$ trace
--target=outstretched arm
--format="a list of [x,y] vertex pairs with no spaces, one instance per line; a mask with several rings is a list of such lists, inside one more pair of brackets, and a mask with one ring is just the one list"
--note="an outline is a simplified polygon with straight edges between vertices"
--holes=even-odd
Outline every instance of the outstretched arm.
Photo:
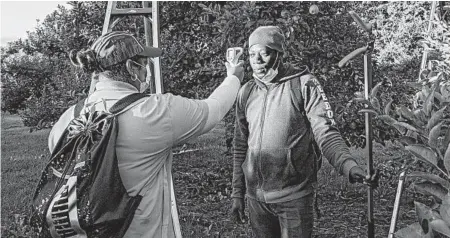
[[344,175],[348,178],[350,178],[350,170],[357,165],[357,164],[351,155],[348,148],[335,124],[333,112],[322,87],[315,77],[310,77],[306,80],[302,80],[302,94],[305,99],[304,102],[304,106],[308,119],[310,122],[315,139],[323,154],[336,169],[339,173]]
[[225,115],[230,109],[234,103],[240,87],[240,80],[243,76],[243,70],[242,63],[232,66],[226,63],[228,75],[219,87],[215,89],[211,95],[206,100],[196,100],[184,98],[178,96],[174,97],[171,106],[171,110],[174,132],[174,144],[179,144],[207,132],[220,122]]
[[240,80],[236,76],[232,75],[227,77],[221,85],[217,88],[214,91],[208,98],[204,100],[207,104],[209,109],[208,118],[203,129],[201,133],[205,133],[212,129],[216,124],[220,122],[233,105],[235,101],[238,91],[240,87]]

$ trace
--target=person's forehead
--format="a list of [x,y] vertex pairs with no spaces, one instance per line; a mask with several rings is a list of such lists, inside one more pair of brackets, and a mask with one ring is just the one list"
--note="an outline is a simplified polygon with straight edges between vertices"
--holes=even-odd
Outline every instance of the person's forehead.
[[256,44],[252,46],[251,46],[249,50],[251,52],[263,52],[261,51],[270,52],[274,50],[266,46],[260,44]]

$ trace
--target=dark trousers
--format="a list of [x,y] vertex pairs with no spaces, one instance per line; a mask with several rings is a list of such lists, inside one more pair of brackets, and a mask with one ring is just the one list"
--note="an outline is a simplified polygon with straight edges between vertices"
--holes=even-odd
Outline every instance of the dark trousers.
[[305,197],[287,202],[277,203],[265,203],[252,199],[248,199],[248,204],[250,220],[250,224],[255,237],[260,238],[292,238],[296,237],[301,238],[308,238],[312,237],[313,223],[313,204],[314,196],[312,194]]

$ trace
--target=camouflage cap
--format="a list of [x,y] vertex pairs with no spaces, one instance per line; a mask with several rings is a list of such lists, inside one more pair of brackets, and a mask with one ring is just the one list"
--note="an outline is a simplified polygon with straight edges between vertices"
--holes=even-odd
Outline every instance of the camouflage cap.
[[125,61],[137,55],[148,57],[158,57],[162,54],[162,50],[158,48],[151,47],[140,44],[136,38],[132,35],[126,32],[113,31],[105,34],[101,36],[95,41],[91,47],[95,54],[98,64],[103,68],[107,68],[109,67]]

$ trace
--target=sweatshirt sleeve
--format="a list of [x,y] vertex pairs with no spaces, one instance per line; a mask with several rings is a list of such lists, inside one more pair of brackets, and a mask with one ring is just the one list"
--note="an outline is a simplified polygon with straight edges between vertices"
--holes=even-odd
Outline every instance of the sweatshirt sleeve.
[[244,198],[246,189],[245,184],[245,180],[242,168],[242,165],[245,159],[248,148],[248,138],[249,134],[248,123],[246,119],[245,112],[245,105],[242,105],[243,90],[250,85],[247,84],[243,86],[239,92],[237,101],[236,106],[236,116],[234,137],[233,166],[233,170],[232,193],[231,198]]
[[310,122],[315,139],[323,154],[339,173],[349,178],[349,170],[358,164],[352,157],[349,150],[336,126],[336,122],[335,122],[332,109],[325,94],[321,85],[315,77],[308,77],[307,79],[301,81],[302,94],[304,98],[304,106],[307,117]]

